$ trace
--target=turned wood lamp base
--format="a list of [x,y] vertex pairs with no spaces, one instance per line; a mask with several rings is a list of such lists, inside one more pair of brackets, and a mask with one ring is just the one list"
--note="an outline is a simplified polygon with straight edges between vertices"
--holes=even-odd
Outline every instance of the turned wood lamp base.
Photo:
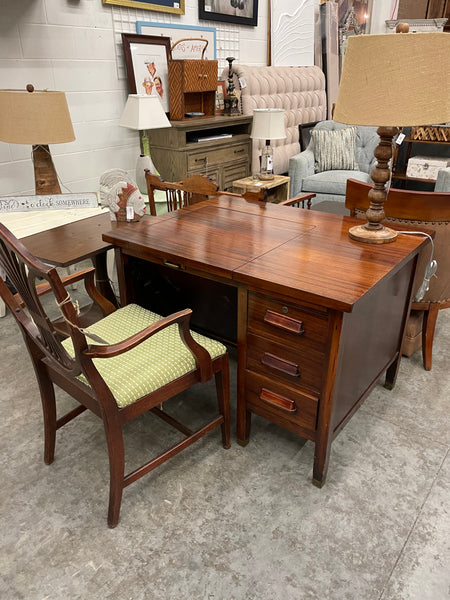
[[375,244],[383,244],[393,242],[397,237],[397,232],[387,227],[383,226],[378,229],[372,229],[366,225],[358,226],[350,228],[349,233],[350,238],[356,241]]
[[383,205],[387,197],[387,191],[385,185],[390,178],[390,169],[389,162],[393,156],[392,145],[393,136],[398,132],[398,127],[378,127],[377,132],[380,137],[380,141],[373,154],[377,159],[377,164],[371,173],[371,177],[374,182],[374,186],[369,192],[368,196],[370,201],[369,209],[366,212],[367,224],[355,226],[349,229],[349,237],[354,240],[360,242],[374,244],[383,244],[393,242],[397,237],[397,232],[385,226],[381,223],[385,216]]

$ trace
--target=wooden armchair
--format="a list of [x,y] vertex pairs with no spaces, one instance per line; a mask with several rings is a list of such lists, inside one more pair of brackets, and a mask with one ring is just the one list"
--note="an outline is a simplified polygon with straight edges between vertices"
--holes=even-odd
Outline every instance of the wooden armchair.
[[148,193],[150,214],[156,216],[156,210],[154,194],[154,190],[160,190],[165,192],[167,205],[167,210],[170,212],[191,204],[204,200],[211,196],[215,195],[218,189],[218,185],[202,175],[195,174],[177,183],[168,182],[146,170],[145,173]]
[[[434,258],[437,262],[437,271],[429,283],[429,289],[421,300],[413,302],[402,349],[403,354],[409,356],[422,346],[423,365],[426,370],[432,370],[432,350],[435,327],[439,309],[450,308],[450,256],[449,252],[450,240],[450,193],[424,192],[391,188],[384,209],[386,216],[385,222],[395,224],[397,229],[403,224],[408,228],[434,230]],[[373,186],[353,179],[348,179],[345,205],[353,216],[365,218],[365,212],[369,206],[368,192]],[[419,258],[417,284],[421,284],[430,256],[429,251],[425,251]]]
[[[110,463],[110,483],[108,525],[114,528],[118,523],[123,489],[215,428],[221,427],[223,447],[228,448],[230,444],[229,401],[229,369],[226,348],[220,343],[190,331],[189,320],[192,311],[188,309],[163,317],[133,304],[117,309],[94,288],[93,269],[65,278],[64,285],[55,268],[36,259],[7,228],[0,223],[0,266],[18,294],[14,295],[0,277],[0,293],[18,324],[24,338],[39,385],[44,417],[44,460],[46,464],[53,463],[57,430],[87,409],[103,420]],[[185,438],[129,474],[125,474],[123,425],[147,411],[151,411],[183,434]],[[218,415],[195,431],[190,430],[157,406],[196,383],[209,381],[214,374],[218,400]],[[65,286],[75,278],[83,279],[94,300],[107,315],[84,330]],[[52,293],[70,334],[62,343],[46,310],[47,302],[41,302],[40,293]],[[78,401],[78,406],[57,419],[54,385],[58,386]],[[37,280],[45,280],[41,287],[34,284]]]

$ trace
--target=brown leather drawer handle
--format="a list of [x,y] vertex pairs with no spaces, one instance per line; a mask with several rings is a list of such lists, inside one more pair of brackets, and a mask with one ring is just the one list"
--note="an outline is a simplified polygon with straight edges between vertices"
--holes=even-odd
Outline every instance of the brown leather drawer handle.
[[281,409],[287,412],[292,413],[296,412],[297,408],[294,401],[288,398],[273,392],[264,388],[262,388],[260,395],[260,400],[266,403]]
[[287,316],[286,315],[282,315],[271,310],[267,309],[264,318],[264,322],[284,330],[288,331],[297,335],[304,335],[304,327],[303,322]]
[[299,367],[297,364],[278,357],[272,354],[268,353],[264,353],[261,362],[263,365],[267,366],[291,376],[296,377],[300,377]]

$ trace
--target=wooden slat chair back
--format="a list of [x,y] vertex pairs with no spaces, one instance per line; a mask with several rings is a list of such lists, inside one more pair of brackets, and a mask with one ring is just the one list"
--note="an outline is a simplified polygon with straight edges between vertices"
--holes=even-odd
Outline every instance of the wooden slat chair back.
[[215,195],[218,189],[217,184],[202,175],[195,174],[179,182],[168,182],[146,170],[146,178],[149,202],[150,215],[156,216],[156,209],[154,191],[157,190],[164,191],[166,196],[167,210],[170,212],[206,199],[211,196]]
[[[434,257],[438,264],[436,275],[431,278],[428,291],[420,302],[413,302],[402,351],[408,357],[421,346],[424,368],[430,371],[432,364],[432,346],[438,310],[450,307],[450,217],[450,193],[446,192],[416,191],[391,188],[383,208],[386,216],[385,222],[396,224],[396,229],[403,224],[408,228],[434,230]],[[347,183],[345,206],[350,210],[350,215],[365,219],[365,212],[369,206],[368,193],[372,186],[350,178]],[[419,256],[416,281],[420,284],[430,257],[429,249]]]
[[[110,485],[108,523],[111,528],[118,524],[123,489],[215,428],[221,426],[223,447],[228,448],[230,444],[229,403],[229,371],[227,350],[220,342],[189,332],[190,309],[186,309],[163,318],[136,305],[129,305],[118,310],[96,290],[94,283],[94,268],[61,280],[55,268],[34,257],[8,229],[0,223],[0,266],[6,274],[10,287],[0,277],[0,294],[20,327],[37,377],[44,414],[44,460],[46,464],[53,463],[57,430],[87,409],[103,420],[110,463]],[[122,428],[125,423],[149,410],[183,433],[184,439],[131,473],[125,475],[125,458]],[[194,432],[156,406],[197,383],[209,381],[214,375],[218,400],[218,415]],[[84,330],[66,288],[74,278],[84,280],[87,292],[106,316]],[[41,302],[42,293],[52,293],[71,335],[62,342],[46,310],[51,297]],[[57,419],[54,385],[58,386],[78,401],[78,407]]]

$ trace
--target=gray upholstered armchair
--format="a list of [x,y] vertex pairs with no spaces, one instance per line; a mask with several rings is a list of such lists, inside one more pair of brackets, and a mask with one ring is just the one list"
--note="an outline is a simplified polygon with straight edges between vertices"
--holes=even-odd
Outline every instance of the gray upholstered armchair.
[[[317,148],[318,136],[323,137],[323,134],[314,134],[316,130],[332,132],[348,128],[349,126],[330,120],[317,123],[311,133],[311,139],[306,149],[289,159],[290,196],[294,197],[307,192],[317,193],[311,208],[348,215],[345,205],[346,183],[348,178],[356,179],[364,182],[371,183],[370,173],[375,164],[374,151],[379,142],[379,137],[376,132],[377,127],[356,127],[356,137],[354,145],[354,161],[350,160],[350,165],[343,162],[339,165],[343,153],[339,151],[335,152],[331,147],[330,154],[318,169],[317,161],[319,150],[323,152],[323,148]],[[325,165],[333,167],[333,161],[342,168],[321,169]],[[349,145],[343,140],[347,150]]]

